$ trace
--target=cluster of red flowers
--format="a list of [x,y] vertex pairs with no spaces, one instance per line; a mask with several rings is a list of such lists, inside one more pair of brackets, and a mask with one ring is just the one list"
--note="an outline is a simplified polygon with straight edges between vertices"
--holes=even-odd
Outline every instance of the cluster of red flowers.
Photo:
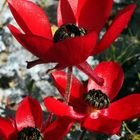
[[[140,116],[140,101],[139,103],[140,94],[136,93],[133,94],[113,102],[112,101],[119,91],[123,83],[124,77],[123,71],[119,64],[115,62],[102,62],[96,66],[93,71],[86,59],[91,55],[95,55],[100,53],[109,47],[127,25],[135,9],[135,5],[131,4],[124,9],[119,11],[118,15],[114,19],[106,32],[99,41],[98,37],[101,31],[108,19],[113,5],[113,0],[59,0],[57,13],[58,29],[53,38],[51,28],[47,15],[34,3],[28,0],[7,0],[10,9],[17,23],[21,27],[22,31],[9,23],[8,27],[16,39],[20,42],[22,46],[34,55],[38,57],[38,59],[28,63],[26,67],[30,68],[38,64],[47,63],[58,63],[53,69],[57,70],[51,74],[54,83],[60,93],[62,98],[66,96],[67,78],[67,74],[63,71],[59,71],[67,67],[70,68],[74,66],[81,70],[89,76],[89,78],[87,86],[82,83],[73,75],[71,75],[70,90],[70,94],[68,103],[62,100],[51,97],[47,97],[43,100],[46,107],[51,113],[45,123],[42,124],[42,112],[41,107],[38,101],[28,96],[20,103],[16,113],[15,119],[7,119],[0,117],[0,136],[5,140],[11,140],[15,139],[19,140],[26,139],[32,139],[36,140],[40,139],[49,140],[62,140],[69,131],[75,122],[79,122],[81,127],[91,131],[109,134],[117,134],[121,128],[122,121],[135,118]],[[51,118],[53,114],[57,115],[56,119],[52,122]],[[135,99],[135,103],[131,101]]]

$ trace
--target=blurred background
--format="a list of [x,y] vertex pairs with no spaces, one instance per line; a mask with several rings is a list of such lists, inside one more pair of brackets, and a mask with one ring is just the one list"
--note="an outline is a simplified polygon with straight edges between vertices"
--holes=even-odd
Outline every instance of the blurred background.
[[[0,115],[4,117],[8,115],[13,116],[17,108],[18,104],[25,96],[30,95],[37,99],[41,102],[43,110],[45,111],[45,108],[43,106],[42,99],[47,96],[58,95],[58,91],[54,87],[50,76],[45,74],[46,70],[52,67],[52,64],[45,64],[36,66],[30,69],[26,69],[26,61],[34,60],[35,56],[23,49],[19,43],[13,38],[6,25],[10,23],[16,24],[8,8],[5,0],[0,0]],[[121,90],[115,100],[119,100],[118,99],[133,93],[140,93],[140,0],[114,0],[114,5],[109,19],[102,31],[101,37],[107,29],[114,18],[118,10],[119,10],[131,3],[136,3],[137,5],[135,12],[128,26],[122,33],[115,41],[110,48],[101,54],[93,57],[89,57],[88,61],[93,67],[97,64],[102,61],[115,61],[119,63],[122,67],[125,73],[125,79]],[[140,140],[140,119],[136,118],[135,120],[129,121],[123,123],[120,135],[107,136],[107,135],[98,134],[91,132],[86,132],[84,139],[85,140]],[[56,18],[57,0],[33,0],[48,14],[49,18],[52,25],[52,29],[54,32],[57,28]],[[66,140],[77,140],[81,132],[81,131],[77,123],[68,135],[67,134]],[[75,74],[81,81],[86,82],[88,77],[76,69],[74,71]]]

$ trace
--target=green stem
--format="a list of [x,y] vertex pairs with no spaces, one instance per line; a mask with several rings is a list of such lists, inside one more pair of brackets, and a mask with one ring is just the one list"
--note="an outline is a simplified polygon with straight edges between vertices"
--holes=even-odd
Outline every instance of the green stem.
[[45,126],[42,130],[43,132],[45,128],[46,128],[52,123],[53,115],[51,112],[48,116],[46,121]]
[[68,67],[67,76],[67,80],[65,94],[65,101],[68,105],[69,102],[70,94],[71,87],[72,77],[72,67]]
[[83,139],[85,135],[87,130],[85,129],[84,129],[81,134],[78,140],[83,140]]
[[125,122],[123,122],[124,125],[126,130],[133,136],[134,136],[134,133],[130,130]]

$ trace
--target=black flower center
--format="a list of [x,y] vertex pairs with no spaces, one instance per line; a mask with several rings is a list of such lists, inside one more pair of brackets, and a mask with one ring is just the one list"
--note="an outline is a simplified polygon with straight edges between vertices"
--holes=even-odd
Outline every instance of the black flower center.
[[96,90],[92,89],[94,90],[89,90],[89,92],[84,94],[84,98],[85,102],[86,102],[95,108],[100,109],[107,108],[109,106],[110,102],[110,101],[106,94],[102,93],[100,90]]
[[62,25],[55,33],[54,36],[53,40],[54,38],[54,42],[57,42],[63,40],[67,38],[73,38],[77,36],[83,36],[87,34],[87,33],[86,29],[77,27],[75,24],[64,24],[66,25]]
[[37,128],[27,127],[25,128],[24,128],[18,133],[17,140],[43,140],[43,138],[40,132]]

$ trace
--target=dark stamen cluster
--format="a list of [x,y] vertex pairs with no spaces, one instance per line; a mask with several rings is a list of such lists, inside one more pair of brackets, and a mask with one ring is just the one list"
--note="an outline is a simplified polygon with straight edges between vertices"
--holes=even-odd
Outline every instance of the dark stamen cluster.
[[43,140],[42,136],[40,132],[37,128],[27,127],[25,128],[24,128],[18,133],[17,140]]
[[80,28],[78,27],[74,24],[64,24],[66,25],[62,25],[55,33],[54,36],[53,40],[54,38],[54,42],[57,42],[63,40],[67,38],[72,38],[78,36],[83,36],[87,34],[87,32],[84,28]]
[[89,90],[89,92],[84,94],[84,99],[87,103],[96,108],[99,109],[107,108],[109,106],[110,102],[110,101],[106,94],[102,93],[100,90],[96,90],[92,89],[94,90]]

